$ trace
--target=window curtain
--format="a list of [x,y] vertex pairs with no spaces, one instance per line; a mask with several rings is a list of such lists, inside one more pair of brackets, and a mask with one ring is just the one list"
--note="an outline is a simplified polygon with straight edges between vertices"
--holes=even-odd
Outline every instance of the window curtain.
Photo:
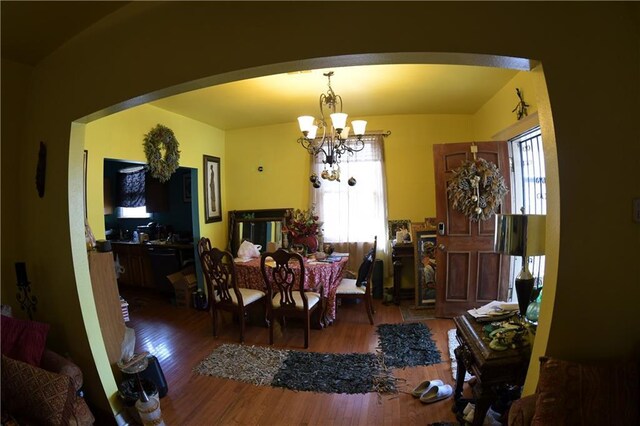
[[[321,179],[322,185],[318,190],[311,187],[311,199],[323,224],[323,242],[333,244],[336,251],[349,253],[348,270],[356,271],[377,235],[378,258],[383,260],[386,277],[390,262],[389,250],[387,243],[387,205],[383,142],[383,134],[370,134],[363,137],[364,147],[361,151],[343,155],[340,164],[340,182]],[[326,166],[322,162],[324,156],[311,157],[311,170],[319,176]],[[347,182],[353,176],[357,181],[356,186],[349,186]]]
[[142,167],[136,167],[118,171],[117,176],[117,190],[117,207],[140,207],[145,206],[145,169]]

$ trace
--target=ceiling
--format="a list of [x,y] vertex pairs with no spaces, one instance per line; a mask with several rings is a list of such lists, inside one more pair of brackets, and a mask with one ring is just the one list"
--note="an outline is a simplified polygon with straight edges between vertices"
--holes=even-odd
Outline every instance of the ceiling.
[[473,114],[513,77],[518,71],[486,67],[443,65],[371,65],[326,69],[274,75],[224,84],[177,95],[153,102],[152,105],[201,121],[223,130],[227,130],[280,123],[295,122],[299,115],[320,116],[319,98],[321,93],[327,93],[327,78],[322,74],[334,70],[331,82],[334,92],[342,97],[343,109],[351,118],[384,115],[407,114]]
[[[209,124],[222,130],[228,130],[274,124],[294,122],[299,115],[319,116],[319,95],[327,91],[327,79],[322,74],[330,70],[336,73],[331,79],[333,90],[343,98],[343,110],[352,118],[369,116],[405,114],[473,114],[513,77],[519,71],[485,67],[451,65],[384,65],[345,67],[281,74],[223,84],[162,99],[151,103],[157,107]],[[2,16],[2,57],[28,65],[35,66],[54,51],[77,34],[130,2],[110,2],[4,1],[0,2]]]
[[1,16],[1,47],[2,57],[21,63],[34,66],[74,36],[114,11],[130,3],[126,1],[11,1],[1,0],[0,4]]

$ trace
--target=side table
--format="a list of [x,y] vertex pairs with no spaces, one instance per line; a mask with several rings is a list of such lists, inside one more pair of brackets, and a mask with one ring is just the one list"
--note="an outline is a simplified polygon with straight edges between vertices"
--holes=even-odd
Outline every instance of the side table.
[[460,409],[460,405],[465,374],[467,371],[476,377],[476,382],[472,389],[475,402],[475,412],[472,425],[482,425],[486,414],[492,402],[496,400],[498,386],[506,384],[520,386],[524,384],[531,354],[530,346],[500,351],[496,351],[490,348],[488,341],[483,340],[484,333],[482,329],[485,323],[478,323],[470,314],[466,313],[462,316],[455,317],[454,321],[457,330],[456,337],[460,344],[454,351],[458,366],[454,396],[454,413]]
[[[396,243],[392,249],[393,273],[393,300],[394,304],[399,305],[402,297],[401,292],[402,292],[401,285],[402,272],[403,266],[403,261],[410,265],[413,261],[414,255],[414,248],[413,243]],[[413,297],[415,290],[411,288],[411,297]]]

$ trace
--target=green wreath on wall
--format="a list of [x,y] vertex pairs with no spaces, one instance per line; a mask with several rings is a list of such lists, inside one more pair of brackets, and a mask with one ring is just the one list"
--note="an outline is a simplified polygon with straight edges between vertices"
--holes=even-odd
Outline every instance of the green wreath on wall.
[[448,197],[452,202],[452,207],[462,213],[473,221],[486,220],[495,214],[508,190],[505,185],[505,181],[496,165],[483,159],[466,160],[458,169],[453,171],[454,176],[449,182],[447,188]]
[[[179,166],[180,153],[179,149],[179,143],[176,139],[172,130],[158,123],[150,132],[145,135],[143,146],[149,170],[152,176],[158,179],[162,182],[168,181],[173,173],[176,171]],[[164,156],[161,154],[164,147]]]

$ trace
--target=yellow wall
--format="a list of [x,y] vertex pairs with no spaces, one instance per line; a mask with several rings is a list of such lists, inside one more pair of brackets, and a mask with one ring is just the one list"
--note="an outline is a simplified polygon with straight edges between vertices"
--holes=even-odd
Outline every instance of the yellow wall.
[[435,178],[433,164],[433,145],[446,143],[467,142],[472,140],[471,116],[459,115],[401,115],[397,116],[368,117],[368,129],[385,131],[389,130],[393,133],[385,139],[385,159],[389,220],[408,219],[414,222],[422,222],[427,217],[435,217]]
[[148,105],[138,107],[120,112],[90,123],[85,126],[85,147],[88,151],[88,213],[89,223],[97,239],[105,237],[103,205],[103,167],[105,158],[147,163],[143,148],[143,137],[157,124],[163,124],[172,130],[180,145],[180,166],[198,169],[198,207],[200,235],[209,237],[215,246],[226,246],[226,215],[223,215],[223,221],[208,224],[204,223],[203,154],[214,156],[221,158],[222,185],[222,207],[226,211],[226,175],[227,167],[225,153],[224,132],[200,122]]
[[[2,74],[1,98],[2,124],[1,181],[1,192],[2,196],[1,211],[2,246],[2,303],[7,303],[15,298],[16,286],[14,262],[25,260],[25,245],[21,236],[22,227],[26,225],[17,221],[15,216],[16,201],[22,191],[35,191],[34,181],[22,182],[15,177],[20,175],[22,157],[20,147],[15,141],[24,141],[24,129],[26,121],[27,99],[25,95],[29,82],[31,68],[26,66],[2,59]],[[29,279],[35,282],[35,271],[27,264],[27,274]],[[6,120],[5,116],[10,111],[15,113],[11,120]],[[18,317],[25,314],[18,310],[13,314]],[[9,258],[6,253],[11,253]]]
[[520,89],[525,101],[529,106],[527,110],[528,114],[532,115],[536,113],[538,109],[538,92],[535,85],[535,75],[531,72],[521,72],[516,75],[484,105],[474,114],[473,121],[473,125],[474,135],[477,140],[492,140],[497,133],[514,125],[517,121],[517,115],[513,110],[517,105],[519,101],[515,88]]
[[[297,123],[293,121],[291,123],[229,131],[226,133],[227,165],[227,179],[226,183],[228,206],[224,209],[235,210],[279,208],[307,208],[309,203],[309,175],[310,159],[305,150],[296,145],[299,131]],[[263,167],[263,172],[258,171],[259,166]]]
[[[227,178],[228,205],[230,209],[247,209],[288,207],[299,208],[308,206],[311,187],[309,180],[310,156],[296,141],[299,136],[297,122],[287,124],[258,127],[227,132],[227,155],[228,163]],[[368,120],[368,129],[384,131],[391,130],[392,134],[384,140],[388,199],[389,219],[409,219],[413,221],[423,221],[425,217],[435,217],[435,183],[432,145],[441,143],[466,142],[472,141],[471,116],[457,115],[400,115],[394,116],[357,117]],[[260,164],[265,168],[263,172],[256,171]]]
[[[13,179],[21,190],[2,194],[2,224],[20,229],[18,248],[2,233],[2,284],[13,283],[12,263],[24,259],[33,277],[33,291],[41,301],[36,318],[52,324],[51,345],[69,351],[85,372],[88,399],[102,407],[111,395],[97,393],[98,368],[104,368],[106,353],[90,340],[91,327],[98,322],[92,298],[84,242],[81,187],[83,139],[70,136],[71,123],[105,108],[121,109],[153,99],[156,91],[213,76],[221,82],[269,72],[383,61],[477,61],[464,53],[523,57],[540,60],[545,71],[534,76],[535,88],[545,82],[549,96],[537,105],[545,141],[554,140],[557,150],[548,163],[557,164],[548,174],[548,190],[563,196],[550,198],[548,218],[560,238],[546,258],[558,262],[555,305],[543,300],[542,310],[554,310],[545,334],[549,337],[546,354],[574,359],[631,356],[640,341],[640,324],[636,317],[640,275],[640,227],[631,221],[631,202],[640,192],[637,176],[640,134],[636,122],[640,112],[638,79],[638,4],[621,2],[542,3],[368,2],[363,20],[384,23],[381,31],[341,33],[340,44],[328,44],[322,31],[303,31],[291,36],[291,22],[301,22],[318,10],[314,2],[254,2],[249,9],[245,3],[197,2],[133,2],[69,42],[34,68],[29,88],[17,87],[28,102],[24,117],[19,110],[2,108],[2,141],[3,163],[6,143],[16,144],[18,169]],[[33,186],[38,140],[48,143],[46,196],[40,199]],[[585,263],[602,244],[602,233],[593,232],[594,224],[607,224],[607,250],[597,250],[597,260],[605,268],[596,272]],[[336,16],[350,16],[363,11],[359,3],[337,2],[331,5]],[[593,318],[593,309],[615,305],[615,315]],[[20,75],[2,73],[2,85],[19,83]],[[18,132],[7,132],[4,125],[9,122],[24,123]],[[450,52],[463,54],[445,58],[422,52]],[[405,52],[391,58],[387,52]]]

